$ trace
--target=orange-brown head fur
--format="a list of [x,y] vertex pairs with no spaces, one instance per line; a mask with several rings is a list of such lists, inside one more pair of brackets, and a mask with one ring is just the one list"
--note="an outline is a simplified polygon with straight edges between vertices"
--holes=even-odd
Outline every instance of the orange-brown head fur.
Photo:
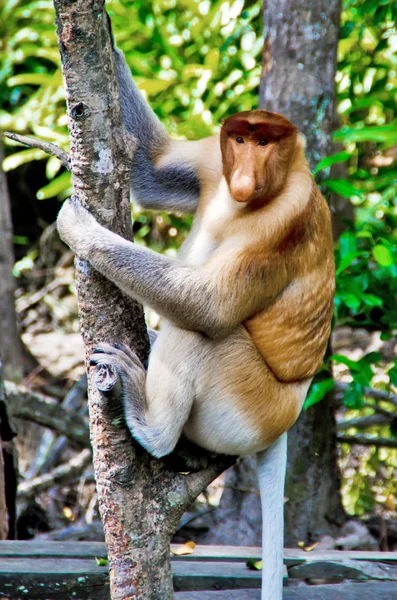
[[238,202],[261,204],[269,201],[281,192],[286,181],[288,173],[288,169],[294,152],[298,130],[291,122],[282,115],[262,110],[252,110],[238,113],[226,119],[221,129],[220,139],[224,174],[232,196]]

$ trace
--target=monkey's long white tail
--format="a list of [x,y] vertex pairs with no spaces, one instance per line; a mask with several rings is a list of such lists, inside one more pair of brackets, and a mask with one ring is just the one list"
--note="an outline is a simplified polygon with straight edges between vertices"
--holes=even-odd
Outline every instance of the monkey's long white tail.
[[267,449],[257,454],[257,469],[262,510],[262,556],[263,560],[262,577],[262,600],[282,600],[283,588],[283,559],[284,525],[284,494],[287,448],[287,433],[283,435]]

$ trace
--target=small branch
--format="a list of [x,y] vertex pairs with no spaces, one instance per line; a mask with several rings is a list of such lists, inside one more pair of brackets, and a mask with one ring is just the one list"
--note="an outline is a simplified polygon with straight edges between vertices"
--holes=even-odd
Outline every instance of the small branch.
[[363,407],[367,408],[371,408],[374,412],[384,416],[390,419],[397,417],[397,413],[395,412],[391,412],[381,407],[377,404],[373,404],[365,402],[364,401],[363,406]]
[[220,456],[215,459],[213,463],[206,468],[197,472],[190,473],[186,478],[189,494],[192,502],[196,499],[199,494],[215,479],[227,469],[237,463],[238,457],[234,456]]
[[[391,393],[376,389],[372,388],[364,388],[364,395],[367,397],[373,398],[377,400],[381,400],[389,402],[397,407],[397,396]],[[335,385],[335,390],[338,392],[344,392],[348,389],[349,385],[348,383],[336,382]]]
[[27,420],[49,428],[67,437],[82,447],[90,447],[89,436],[87,422],[79,415],[74,413],[70,413],[61,408],[57,400],[40,394],[35,393],[28,389],[10,382],[6,382],[6,393],[9,400],[9,404],[13,417]]
[[60,160],[62,164],[67,170],[71,171],[70,159],[68,154],[63,150],[54,144],[49,142],[47,142],[30,137],[10,132],[4,132],[4,136],[23,145],[34,148],[38,148],[46,153],[56,157]]
[[28,498],[36,495],[48,489],[72,479],[81,474],[85,467],[89,465],[92,459],[91,456],[91,450],[85,448],[84,450],[67,462],[57,467],[48,473],[26,482],[21,483],[18,487],[18,498]]
[[397,448],[397,439],[389,438],[385,438],[373,436],[367,434],[355,435],[351,435],[337,434],[337,441],[340,443],[346,443],[352,445],[374,446],[381,447],[393,448]]
[[397,415],[389,414],[391,415],[387,416],[380,414],[376,414],[367,416],[344,420],[337,422],[337,431],[345,431],[352,427],[360,429],[364,429],[370,427],[378,425],[390,424],[392,422],[393,418],[397,418]]
[[[43,435],[39,446],[26,474],[26,479],[31,479],[41,473],[47,472],[55,466],[69,441],[67,437],[62,435],[60,436],[55,432],[48,429]],[[61,403],[59,407],[69,413],[78,414],[84,416],[87,412],[87,406],[85,402],[80,408],[81,401],[87,392],[87,377],[85,373],[73,386]]]
[[48,284],[33,294],[30,298],[26,299],[18,299],[16,302],[16,310],[18,314],[26,311],[39,302],[47,295],[59,287],[65,285],[69,285],[74,282],[67,273],[65,276],[57,278],[53,280]]

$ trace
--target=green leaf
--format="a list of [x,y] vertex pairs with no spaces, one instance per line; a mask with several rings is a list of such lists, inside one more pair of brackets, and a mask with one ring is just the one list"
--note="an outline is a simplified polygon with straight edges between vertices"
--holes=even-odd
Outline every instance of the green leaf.
[[343,396],[343,400],[344,404],[347,408],[353,409],[357,409],[362,407],[363,403],[364,391],[361,385],[357,384],[353,382],[346,391]]
[[397,387],[397,370],[395,366],[388,371],[390,382],[393,386]]
[[356,295],[352,293],[348,292],[346,293],[340,294],[341,297],[344,302],[352,311],[356,311],[360,308],[361,304],[361,298]]
[[29,243],[29,238],[25,236],[15,235],[14,234],[12,240],[14,244],[19,245],[28,245]]
[[383,306],[383,301],[380,297],[373,294],[369,294],[365,293],[360,296],[364,304],[371,307],[378,307]]
[[47,199],[52,197],[57,196],[65,189],[69,189],[71,185],[71,181],[70,172],[66,171],[51,181],[45,186],[38,190],[36,197],[40,200]]
[[357,252],[357,241],[355,233],[351,231],[346,231],[340,236],[339,245],[339,253],[342,260],[347,256],[349,256]]
[[328,167],[336,163],[344,162],[350,158],[351,154],[345,151],[341,151],[328,157],[326,157],[319,161],[313,172],[314,175],[319,171]]
[[364,191],[360,190],[355,187],[348,181],[344,179],[328,179],[323,182],[326,187],[337,194],[341,196],[349,199],[353,196],[364,197]]
[[373,255],[375,259],[381,266],[388,267],[392,265],[394,261],[393,262],[393,257],[392,253],[389,248],[383,245],[379,244],[373,247]]
[[343,259],[340,262],[337,268],[336,275],[339,275],[354,262],[355,259],[361,256],[361,252],[349,252],[349,253],[345,255]]
[[251,569],[254,570],[262,570],[263,566],[263,561],[261,560],[258,561],[252,558],[249,558],[247,561],[246,566]]
[[358,361],[354,361],[350,359],[343,355],[338,354],[334,354],[330,357],[333,361],[344,364],[349,367],[350,370],[354,372],[359,372],[360,370],[360,366]]
[[172,81],[157,79],[145,79],[137,78],[138,87],[146,92],[149,96],[158,94],[168,89],[173,83]]
[[314,383],[311,387],[308,395],[305,401],[303,408],[305,410],[321,401],[326,395],[329,392],[334,388],[335,383],[332,377]]
[[46,158],[48,155],[41,150],[35,149],[29,149],[27,150],[23,150],[11,155],[6,157],[3,162],[3,168],[5,172],[15,169],[20,166],[34,160],[38,160]]
[[59,76],[59,81],[55,81],[56,77],[52,74],[40,73],[26,73],[18,75],[11,77],[7,80],[7,85],[10,87],[25,85],[44,85],[46,86],[61,82],[60,75]]
[[346,144],[352,142],[363,142],[367,141],[383,143],[387,146],[391,146],[397,143],[397,127],[395,123],[389,125],[368,127],[346,127],[334,133],[334,140],[337,142],[341,142]]

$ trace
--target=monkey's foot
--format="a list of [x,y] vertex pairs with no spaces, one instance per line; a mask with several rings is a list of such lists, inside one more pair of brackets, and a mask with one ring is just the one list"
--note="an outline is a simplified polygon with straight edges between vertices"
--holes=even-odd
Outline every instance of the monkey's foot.
[[[145,399],[145,385],[146,373],[143,364],[132,350],[127,346],[123,344],[112,344],[102,343],[94,347],[92,355],[90,359],[90,365],[99,367],[98,372],[100,375],[100,368],[107,367],[111,374],[116,373],[120,381],[122,398],[127,412],[132,409],[143,411]],[[106,392],[99,384],[97,380],[97,385],[99,390]],[[133,406],[129,405],[133,402]]]

